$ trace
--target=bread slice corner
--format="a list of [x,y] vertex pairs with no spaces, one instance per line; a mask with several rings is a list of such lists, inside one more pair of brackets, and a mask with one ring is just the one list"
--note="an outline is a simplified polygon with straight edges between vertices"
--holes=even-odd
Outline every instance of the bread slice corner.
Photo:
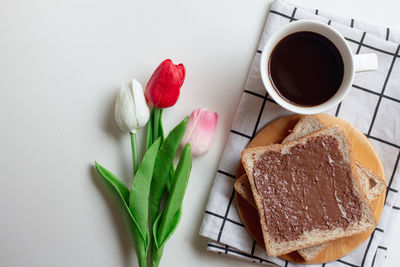
[[302,117],[297,123],[290,134],[282,141],[282,144],[292,141],[309,134],[320,129],[324,127],[323,123],[316,117],[312,115],[308,115],[303,117]]
[[361,187],[365,192],[366,196],[366,198],[370,201],[372,201],[381,195],[386,190],[386,186],[383,180],[380,178],[373,172],[367,168],[363,166],[359,162],[355,162],[355,166],[358,176]]
[[234,185],[234,187],[237,193],[242,196],[245,200],[255,208],[256,208],[256,203],[255,205],[254,199],[247,175],[248,174],[243,174],[243,175],[236,179]]

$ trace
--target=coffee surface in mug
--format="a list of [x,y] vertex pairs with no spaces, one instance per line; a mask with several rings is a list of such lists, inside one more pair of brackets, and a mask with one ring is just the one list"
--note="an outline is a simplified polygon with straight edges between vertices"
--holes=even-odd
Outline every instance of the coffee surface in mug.
[[344,65],[340,53],[334,44],[327,38],[317,33],[306,31],[301,31],[290,34],[277,43],[273,49],[269,59],[268,66],[269,77],[273,86],[279,95],[288,102],[302,106],[315,106],[323,103],[330,99],[340,88],[344,73]]

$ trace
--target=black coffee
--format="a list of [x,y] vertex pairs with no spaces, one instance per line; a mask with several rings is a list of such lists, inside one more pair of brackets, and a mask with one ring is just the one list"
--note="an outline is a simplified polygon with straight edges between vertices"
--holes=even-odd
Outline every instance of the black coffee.
[[294,33],[287,36],[283,39],[273,48],[269,61],[269,75],[271,82],[278,94],[288,102],[302,106],[313,106],[321,104],[330,99],[337,91],[340,87],[343,78],[344,70],[343,60],[338,50],[334,44],[324,36],[313,32],[304,31]]

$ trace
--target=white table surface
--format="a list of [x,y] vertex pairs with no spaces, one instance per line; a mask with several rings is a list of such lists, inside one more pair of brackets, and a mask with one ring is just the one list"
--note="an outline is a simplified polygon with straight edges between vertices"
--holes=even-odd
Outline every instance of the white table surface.
[[[114,204],[96,175],[92,165],[95,159],[129,182],[130,168],[129,136],[121,133],[115,124],[113,111],[116,94],[122,81],[134,77],[145,84],[156,66],[164,59],[170,57],[177,63],[182,61],[187,69],[187,77],[178,103],[172,108],[165,111],[164,122],[167,130],[197,107],[207,107],[219,113],[220,117],[215,144],[206,156],[195,160],[184,204],[183,216],[178,229],[166,246],[161,266],[253,266],[251,264],[206,251],[207,240],[197,235],[216,169],[265,20],[270,1],[262,0],[195,0],[150,1],[72,0],[67,1],[41,0],[0,0],[0,171],[1,175],[0,196],[0,266],[8,267],[15,266],[137,266],[131,241]],[[373,23],[400,29],[399,12],[400,4],[398,0],[373,1],[357,0],[320,1],[316,0],[290,0],[294,3],[316,7]],[[387,266],[395,266],[400,260],[400,227],[388,251]]]

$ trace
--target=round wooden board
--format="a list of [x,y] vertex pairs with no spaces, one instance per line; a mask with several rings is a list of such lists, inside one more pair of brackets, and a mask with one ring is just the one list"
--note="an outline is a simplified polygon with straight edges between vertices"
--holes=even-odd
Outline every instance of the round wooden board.
[[[356,160],[379,176],[385,182],[384,169],[376,150],[362,132],[344,120],[325,114],[316,115],[325,126],[336,124],[343,130],[351,142],[352,146],[352,157]],[[356,248],[370,236],[373,231],[370,231],[360,234],[331,241],[327,247],[312,262],[305,262],[303,258],[296,252],[280,256],[282,259],[297,263],[310,264],[318,264],[333,261],[341,258],[349,253]],[[281,118],[269,124],[257,134],[247,147],[250,147],[279,143],[287,136],[294,127],[302,115],[296,114]],[[252,237],[255,239],[260,246],[265,247],[258,215],[256,209],[252,206],[238,194],[236,194],[236,204],[243,223]],[[381,215],[385,199],[385,191],[380,196],[371,203],[377,222]],[[242,165],[240,164],[237,175],[238,178],[245,173]]]

